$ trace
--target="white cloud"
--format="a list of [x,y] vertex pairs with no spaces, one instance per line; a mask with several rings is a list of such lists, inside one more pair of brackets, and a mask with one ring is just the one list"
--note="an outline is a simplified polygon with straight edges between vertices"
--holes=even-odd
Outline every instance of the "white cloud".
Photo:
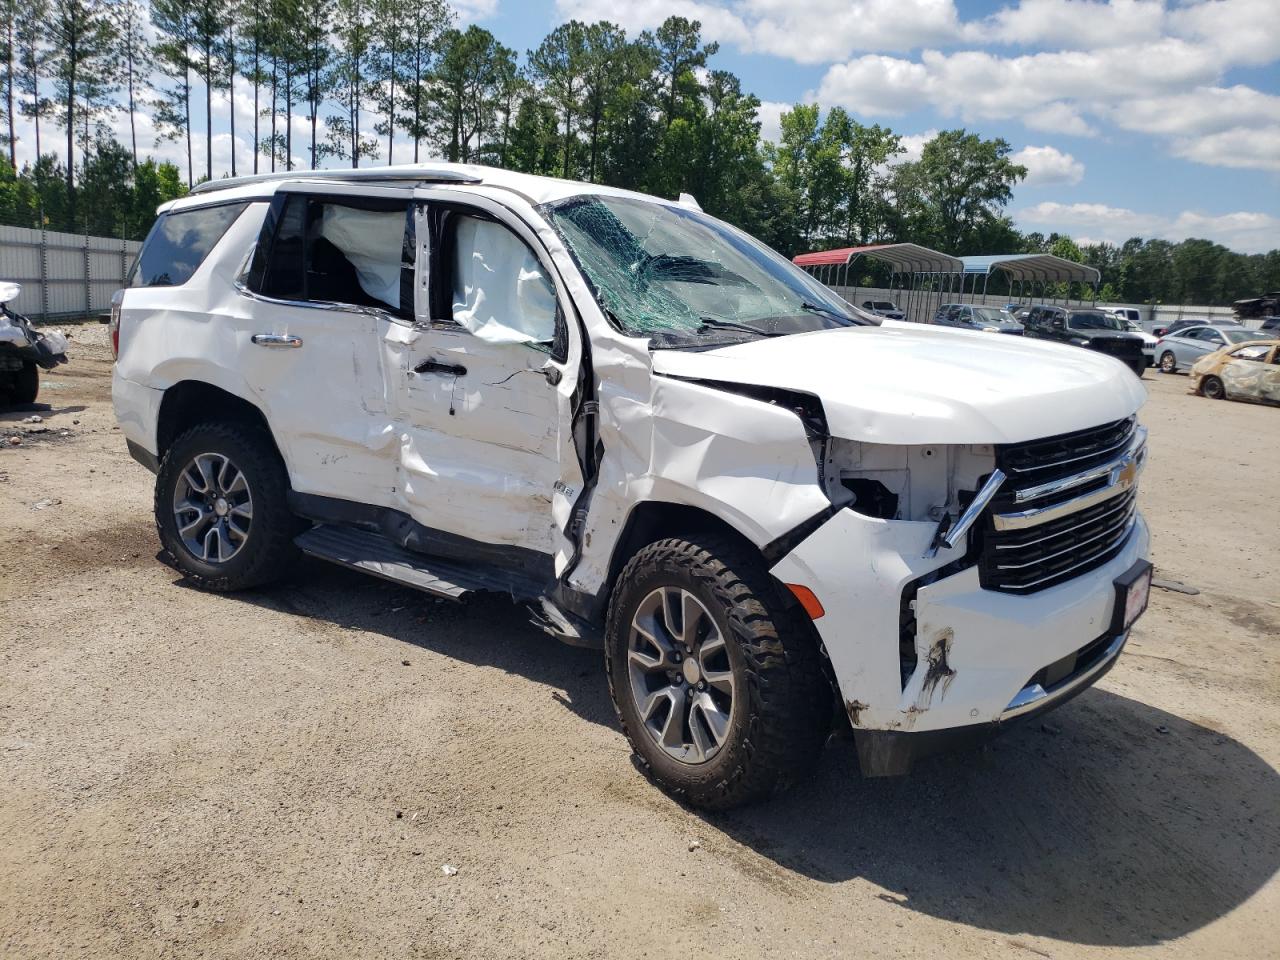
[[781,115],[793,108],[793,104],[773,101],[763,101],[758,109],[757,116],[761,123],[760,137],[763,141],[776,142],[781,138]]
[[1023,0],[1015,6],[1003,8],[985,20],[966,24],[965,37],[971,42],[982,44],[994,41],[1009,44],[1089,49],[1150,41],[1160,37],[1166,12],[1162,0],[1111,0],[1105,3],[1094,0]]
[[1191,237],[1205,238],[1236,250],[1248,253],[1264,252],[1276,248],[1276,237],[1280,230],[1280,218],[1268,213],[1242,211],[1217,215],[1187,210],[1173,218],[1095,203],[1074,203],[1044,202],[1015,212],[1014,218],[1020,227],[1038,229],[1044,232],[1067,232],[1076,237],[1119,244],[1131,237],[1157,238],[1178,241]]
[[710,0],[630,0],[622,5],[615,0],[557,0],[556,8],[561,20],[576,19],[588,22],[605,19],[621,24],[630,32],[654,28],[672,14],[701,22],[704,39],[736,44],[745,51],[771,54],[802,63],[827,63],[863,51],[906,51],[951,42],[960,36],[960,22],[954,0],[810,0],[802,5],[789,0],[738,0],[732,4]]
[[903,135],[900,139],[900,143],[903,148],[904,152],[894,157],[890,162],[890,167],[903,163],[920,161],[924,146],[938,135],[939,131],[934,127],[922,133],[907,135]]
[[1084,177],[1085,165],[1070,154],[1062,152],[1051,146],[1044,146],[1028,146],[1011,155],[1010,160],[1027,168],[1027,176],[1023,183],[1029,186],[1040,186],[1061,184],[1074,185],[1079,184]]
[[1280,57],[1280,18],[1274,0],[1207,0],[1207,2],[1187,3],[1173,8],[1167,13],[1171,33],[1204,44],[1229,65],[1261,65],[1273,62]]

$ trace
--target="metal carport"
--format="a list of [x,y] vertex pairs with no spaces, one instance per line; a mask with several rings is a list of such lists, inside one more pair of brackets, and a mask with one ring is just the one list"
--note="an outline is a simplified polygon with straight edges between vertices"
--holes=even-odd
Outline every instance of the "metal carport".
[[977,278],[982,277],[982,296],[986,296],[987,282],[993,272],[1000,271],[1009,278],[1011,297],[1017,284],[1016,300],[1022,301],[1027,283],[1031,285],[1031,297],[1035,298],[1035,284],[1040,283],[1042,297],[1046,284],[1067,283],[1067,300],[1070,300],[1071,283],[1091,284],[1093,291],[1093,299],[1096,303],[1097,289],[1100,279],[1100,270],[1050,254],[971,255],[962,258],[964,277],[961,282],[962,293],[965,279],[973,277],[970,296],[977,295]]
[[[936,290],[940,302],[944,291],[944,283],[932,284],[935,290],[926,289],[934,278],[946,278],[945,286],[949,289],[953,278],[963,276],[963,262],[958,258],[914,243],[896,243],[851,247],[798,254],[792,261],[828,286],[844,286],[847,290],[850,267],[861,257],[885,263],[890,267],[890,294],[897,288],[905,293],[906,301],[902,306],[907,317],[911,320],[913,310],[924,315],[928,310],[921,310]],[[857,286],[855,282],[851,303],[857,298]],[[931,318],[926,315],[920,318],[926,321]]]

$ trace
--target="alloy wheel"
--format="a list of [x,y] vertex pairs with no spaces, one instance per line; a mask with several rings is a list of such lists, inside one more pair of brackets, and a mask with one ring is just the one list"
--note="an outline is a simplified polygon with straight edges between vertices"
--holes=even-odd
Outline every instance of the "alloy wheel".
[[708,609],[692,592],[677,586],[663,586],[652,591],[640,602],[630,624],[628,643],[628,673],[633,699],[646,732],[667,755],[682,763],[697,765],[712,760],[727,740],[733,712],[735,684],[725,639]]
[[173,511],[177,532],[185,548],[196,558],[207,563],[225,563],[238,554],[249,537],[252,520],[252,495],[244,474],[227,456],[215,453],[205,453],[194,456],[178,476],[173,497]]

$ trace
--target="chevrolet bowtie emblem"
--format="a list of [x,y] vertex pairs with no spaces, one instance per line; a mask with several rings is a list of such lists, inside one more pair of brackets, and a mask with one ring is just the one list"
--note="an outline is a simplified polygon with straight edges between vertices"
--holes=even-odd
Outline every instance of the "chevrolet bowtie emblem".
[[1110,476],[1110,484],[1126,487],[1131,487],[1136,478],[1138,470],[1136,458],[1131,455],[1126,455],[1123,460],[1112,469]]

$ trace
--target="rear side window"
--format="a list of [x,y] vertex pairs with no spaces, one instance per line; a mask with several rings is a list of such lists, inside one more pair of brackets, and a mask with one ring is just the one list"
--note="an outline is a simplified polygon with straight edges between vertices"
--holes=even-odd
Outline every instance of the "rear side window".
[[130,285],[136,287],[174,286],[186,283],[200,266],[221,237],[246,207],[248,203],[233,203],[165,213],[160,216],[146,239],[133,273]]
[[409,318],[413,316],[414,227],[408,201],[377,198],[335,198],[312,195],[281,195],[266,222],[248,275],[248,287],[258,293],[280,300],[374,307]]

